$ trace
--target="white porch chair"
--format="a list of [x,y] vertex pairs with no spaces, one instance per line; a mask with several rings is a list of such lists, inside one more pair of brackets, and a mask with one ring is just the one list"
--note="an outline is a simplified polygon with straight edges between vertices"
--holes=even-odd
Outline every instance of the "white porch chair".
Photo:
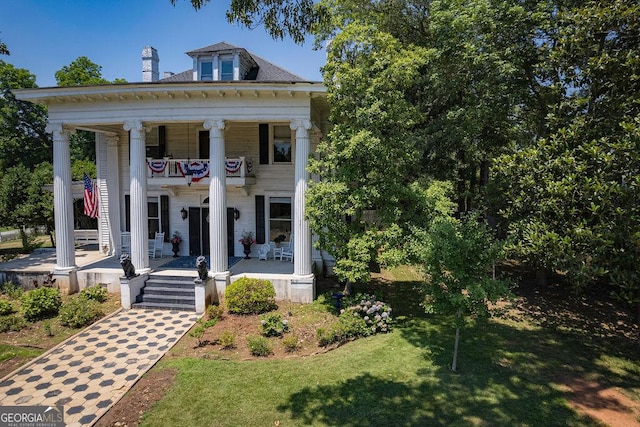
[[265,243],[259,247],[258,256],[258,260],[263,260],[267,261],[268,259],[268,255],[271,249],[269,244]]
[[294,250],[294,237],[295,236],[291,235],[288,247],[283,247],[280,256],[280,260],[288,259],[292,262],[293,262]]
[[131,233],[129,232],[121,232],[121,237],[120,254],[125,253],[131,254]]
[[159,256],[161,259],[163,255],[164,239],[164,232],[159,233],[157,231],[155,234],[155,238],[149,245],[149,254],[152,258],[156,259],[156,255],[159,251]]

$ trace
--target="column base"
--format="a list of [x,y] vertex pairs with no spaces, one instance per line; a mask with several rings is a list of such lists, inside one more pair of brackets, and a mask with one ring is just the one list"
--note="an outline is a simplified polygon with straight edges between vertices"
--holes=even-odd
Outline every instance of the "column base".
[[195,288],[195,306],[196,314],[203,314],[206,310],[207,306],[211,304],[214,297],[214,288],[215,286],[213,277],[209,277],[205,280],[197,278],[194,280]]
[[128,310],[132,308],[132,304],[137,301],[136,300],[141,291],[145,284],[148,278],[148,274],[142,274],[128,279],[124,277],[120,277],[120,282],[121,304],[123,309]]
[[55,286],[60,289],[61,293],[64,295],[70,295],[79,292],[79,285],[77,275],[77,267],[70,267],[68,268],[56,268],[53,272],[52,279],[56,280],[55,281]]
[[290,296],[291,302],[306,303],[312,303],[315,297],[316,287],[315,275],[311,274],[309,275],[294,275],[291,280],[290,291]]
[[216,302],[221,302],[224,298],[225,291],[230,282],[230,274],[229,270],[224,272],[212,273],[213,287],[212,295]]

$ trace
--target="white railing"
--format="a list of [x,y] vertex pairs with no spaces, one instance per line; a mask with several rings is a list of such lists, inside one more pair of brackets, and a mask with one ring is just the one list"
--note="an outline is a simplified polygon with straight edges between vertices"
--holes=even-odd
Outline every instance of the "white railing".
[[[209,159],[174,159],[170,158],[156,159],[147,158],[147,178],[183,178],[187,169],[187,164],[193,175],[194,181],[209,177],[210,175]],[[225,162],[226,176],[242,178],[253,176],[253,164],[251,158],[241,157],[234,158],[226,158]]]

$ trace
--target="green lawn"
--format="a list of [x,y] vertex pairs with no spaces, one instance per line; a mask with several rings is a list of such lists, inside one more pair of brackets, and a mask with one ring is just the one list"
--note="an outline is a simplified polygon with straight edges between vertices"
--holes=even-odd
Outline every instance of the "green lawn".
[[574,330],[545,329],[530,320],[505,315],[488,321],[475,322],[462,331],[458,374],[450,371],[454,330],[445,318],[423,316],[409,297],[415,290],[415,282],[396,283],[397,292],[387,298],[396,302],[401,320],[394,332],[355,341],[328,353],[310,357],[275,360],[229,361],[185,358],[163,361],[155,369],[177,368],[178,374],[176,384],[155,407],[144,416],[143,426],[272,426],[278,420],[281,426],[486,426],[582,426],[599,425],[594,421],[571,410],[561,385],[563,378],[575,376],[595,380],[604,386],[618,386],[636,401],[640,401],[640,353],[613,338],[594,339],[590,332],[578,328]]

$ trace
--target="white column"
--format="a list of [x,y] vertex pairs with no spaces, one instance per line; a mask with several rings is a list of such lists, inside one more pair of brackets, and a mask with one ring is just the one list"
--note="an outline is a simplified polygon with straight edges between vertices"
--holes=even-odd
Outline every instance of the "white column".
[[56,250],[56,271],[68,271],[76,268],[73,230],[74,230],[73,202],[71,184],[72,186],[69,138],[69,132],[63,128],[61,122],[49,122],[45,131],[53,134],[54,196],[54,207]]
[[215,120],[211,119],[204,122],[204,128],[209,130],[210,140],[210,175],[209,198],[209,209],[210,257],[210,268],[214,276],[220,273],[228,272],[227,226],[226,225],[226,183],[225,160],[225,145],[224,134],[225,122],[222,120]]
[[311,267],[311,235],[309,223],[305,218],[305,194],[308,187],[308,183],[309,175],[307,171],[308,160],[310,152],[310,140],[309,131],[311,128],[311,124],[309,120],[294,120],[290,125],[291,129],[296,131],[295,152],[295,184],[294,211],[294,275],[301,276],[308,276],[312,274]]
[[140,120],[132,120],[124,124],[124,129],[130,132],[130,213],[131,235],[131,260],[138,273],[143,273],[149,271],[148,232],[147,183],[146,166],[145,137],[145,130]]
[[116,135],[106,135],[107,153],[107,172],[106,176],[108,207],[109,230],[111,246],[109,254],[111,255],[118,254],[121,243],[120,224],[120,219],[119,168],[118,147],[119,137]]

